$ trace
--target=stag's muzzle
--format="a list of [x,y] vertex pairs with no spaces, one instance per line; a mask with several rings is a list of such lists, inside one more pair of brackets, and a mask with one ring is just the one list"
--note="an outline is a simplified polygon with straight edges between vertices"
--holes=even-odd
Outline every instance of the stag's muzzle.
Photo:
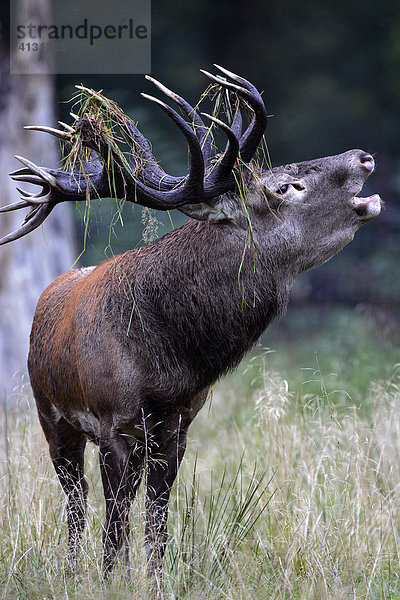
[[381,211],[381,197],[377,193],[367,198],[353,197],[353,203],[356,214],[364,220],[369,220],[379,215]]

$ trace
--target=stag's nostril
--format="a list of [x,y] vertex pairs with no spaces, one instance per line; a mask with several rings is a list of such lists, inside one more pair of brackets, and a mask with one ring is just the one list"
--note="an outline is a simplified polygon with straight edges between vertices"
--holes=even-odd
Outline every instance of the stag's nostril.
[[375,162],[372,156],[368,154],[361,156],[359,160],[362,166],[363,167],[369,171],[373,171],[375,166]]

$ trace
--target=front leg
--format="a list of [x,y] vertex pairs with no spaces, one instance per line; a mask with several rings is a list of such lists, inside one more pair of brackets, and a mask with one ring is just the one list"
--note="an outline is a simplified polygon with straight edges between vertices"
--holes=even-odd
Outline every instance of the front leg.
[[123,552],[123,564],[128,569],[129,559],[129,509],[140,482],[143,465],[143,455],[140,450],[130,447],[118,431],[108,430],[102,434],[99,447],[100,455],[100,466],[106,506],[106,520],[103,535],[104,558],[103,565],[106,576],[111,572],[120,553]]
[[187,431],[179,430],[165,445],[155,446],[154,452],[150,452],[146,468],[146,528],[145,532],[146,544],[146,551],[148,562],[148,572],[150,577],[155,579],[159,590],[162,563],[166,547],[167,531],[168,503],[171,489],[174,482],[186,448]]

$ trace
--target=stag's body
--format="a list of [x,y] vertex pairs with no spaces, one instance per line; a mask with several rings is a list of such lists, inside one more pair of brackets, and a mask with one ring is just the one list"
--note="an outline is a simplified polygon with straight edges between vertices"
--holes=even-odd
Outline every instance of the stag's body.
[[[186,421],[196,415],[199,397],[224,373],[235,366],[258,339],[271,320],[284,309],[294,272],[279,273],[277,249],[264,249],[262,253],[248,247],[245,257],[246,233],[228,225],[190,221],[184,226],[150,246],[129,252],[106,261],[94,269],[75,270],[59,277],[43,294],[38,304],[32,330],[29,369],[34,388],[38,388],[67,419],[94,439],[99,439],[102,419],[110,419],[110,397],[114,425],[127,433],[131,430],[132,442],[143,436],[143,415],[154,421],[182,418]],[[43,356],[51,357],[50,362],[43,363]]]
[[[172,199],[176,206],[196,219],[148,246],[113,258],[96,267],[72,271],[58,278],[41,296],[34,319],[28,365],[39,417],[49,445],[51,456],[68,500],[70,560],[74,562],[84,524],[87,489],[83,469],[86,439],[98,442],[107,516],[104,532],[104,564],[110,571],[123,544],[128,551],[128,511],[142,476],[146,472],[146,541],[151,570],[158,573],[165,547],[168,497],[185,449],[188,428],[207,397],[208,389],[219,377],[236,366],[273,319],[284,311],[294,277],[330,258],[352,239],[357,228],[380,212],[380,197],[360,198],[355,197],[374,168],[373,157],[358,149],[338,155],[263,171],[253,166],[244,176],[246,211],[231,171],[239,151],[248,162],[258,143],[266,123],[266,112],[257,91],[244,79],[228,74],[244,88],[218,79],[220,86],[228,88],[250,103],[256,117],[238,141],[241,123],[237,116],[229,129],[218,120],[230,139],[224,155],[212,169],[209,145],[199,149],[204,133],[186,129],[177,113],[162,105],[187,136],[192,154],[190,178],[179,182],[167,176],[156,166],[143,176],[145,183],[136,180],[130,199],[135,201],[137,192],[143,205],[170,208]],[[83,196],[85,191],[81,178],[73,189],[63,173],[45,170],[22,159],[26,167],[12,176],[36,184],[52,191],[23,197],[22,205],[33,204],[28,223],[1,243],[16,239],[41,222],[58,201]],[[106,142],[91,135],[91,121],[84,121],[86,143],[107,162]],[[99,194],[107,195],[107,176],[104,167],[94,175]],[[148,161],[153,156],[135,127],[129,131]],[[204,182],[196,177],[196,169],[204,170],[204,163],[209,166]],[[191,116],[193,109],[166,91]],[[129,180],[129,174],[116,183],[122,191]],[[118,155],[113,155],[114,164],[122,171]],[[38,209],[37,202],[45,197],[44,206]]]

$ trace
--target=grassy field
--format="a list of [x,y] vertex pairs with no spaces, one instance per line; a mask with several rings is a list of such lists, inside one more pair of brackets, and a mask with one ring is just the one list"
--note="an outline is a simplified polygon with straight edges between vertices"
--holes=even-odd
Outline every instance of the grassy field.
[[[365,317],[347,320],[342,313],[328,333],[318,324],[316,333],[308,318],[308,343],[288,339],[278,342],[273,353],[261,350],[243,363],[237,372],[220,382],[192,427],[187,453],[172,497],[163,595],[164,599],[347,599],[400,599],[400,367],[395,367],[396,351],[390,340],[367,328]],[[64,570],[67,533],[64,500],[50,463],[28,386],[18,394],[18,404],[13,411],[5,410],[1,420],[0,453],[0,597],[7,599],[149,599],[143,547],[144,507],[142,493],[132,509],[132,577],[129,585],[118,571],[111,585],[101,584],[101,537],[104,508],[95,446],[87,447],[87,475],[90,486],[88,524],[75,577]]]

